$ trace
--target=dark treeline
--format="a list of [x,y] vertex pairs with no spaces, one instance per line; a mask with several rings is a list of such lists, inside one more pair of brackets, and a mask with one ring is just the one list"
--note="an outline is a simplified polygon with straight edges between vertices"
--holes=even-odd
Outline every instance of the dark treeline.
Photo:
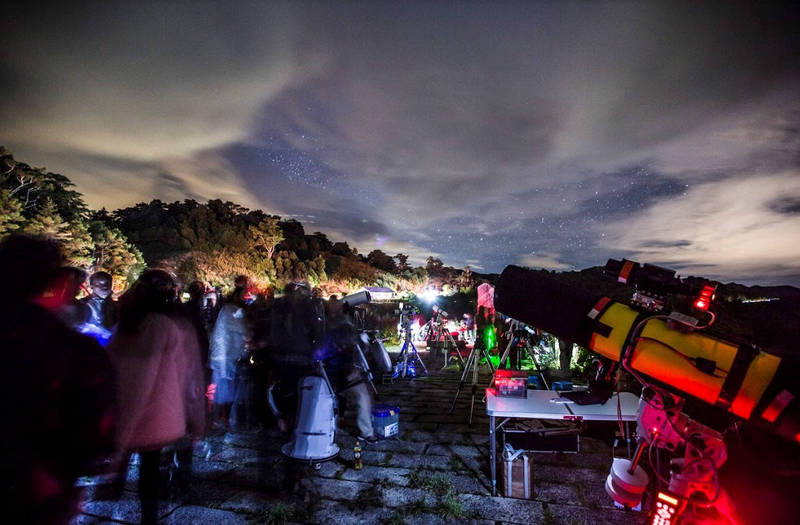
[[[429,284],[445,292],[471,292],[474,284],[483,280],[493,281],[496,276],[476,274],[468,267],[457,269],[445,266],[439,258],[428,257],[425,267],[412,267],[403,253],[391,255],[378,250],[363,255],[347,243],[334,241],[321,232],[306,233],[302,223],[219,200],[202,203],[191,200],[168,203],[156,200],[113,211],[89,209],[82,196],[67,177],[16,161],[10,152],[0,146],[0,239],[11,232],[25,232],[57,239],[61,243],[70,264],[92,271],[105,270],[114,276],[117,290],[124,288],[147,266],[156,266],[172,271],[184,284],[198,279],[214,286],[228,287],[236,275],[247,275],[258,288],[279,287],[292,280],[305,280],[329,293],[346,293],[363,286],[386,286],[396,291],[418,292]],[[717,329],[721,332],[779,352],[800,343],[800,290],[793,287],[749,287],[729,282],[717,289]],[[555,274],[567,284],[625,301],[630,297],[630,289],[603,276],[600,267]],[[744,303],[746,299],[779,299],[768,302]]]
[[228,287],[236,275],[247,275],[258,288],[279,287],[292,280],[305,280],[329,293],[346,293],[362,286],[387,286],[396,291],[418,291],[430,283],[445,291],[472,287],[473,275],[469,268],[463,270],[447,267],[436,257],[429,257],[426,267],[412,267],[404,253],[391,255],[376,249],[364,255],[346,242],[336,242],[320,232],[307,233],[300,222],[218,200],[201,203],[191,200],[168,203],[156,200],[113,211],[89,209],[82,196],[67,177],[16,161],[10,152],[0,146],[0,238],[12,232],[24,232],[54,238],[61,243],[70,264],[92,271],[105,270],[114,276],[117,289],[124,288],[147,266],[156,266],[174,272],[183,284],[199,279],[213,286]]

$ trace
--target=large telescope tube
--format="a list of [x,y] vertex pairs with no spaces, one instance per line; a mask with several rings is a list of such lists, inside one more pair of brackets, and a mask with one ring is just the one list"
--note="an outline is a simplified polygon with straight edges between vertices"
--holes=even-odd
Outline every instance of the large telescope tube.
[[[800,442],[800,403],[789,388],[795,383],[788,364],[778,357],[747,345],[743,345],[700,331],[686,333],[669,327],[666,321],[602,296],[593,296],[583,290],[565,284],[545,274],[515,266],[507,266],[501,275],[495,291],[495,305],[498,311],[564,339],[578,344],[614,361],[619,361],[629,343],[628,365],[634,370],[679,393],[687,394],[748,420],[767,424],[779,434]],[[635,341],[628,341],[640,321],[642,325]]]

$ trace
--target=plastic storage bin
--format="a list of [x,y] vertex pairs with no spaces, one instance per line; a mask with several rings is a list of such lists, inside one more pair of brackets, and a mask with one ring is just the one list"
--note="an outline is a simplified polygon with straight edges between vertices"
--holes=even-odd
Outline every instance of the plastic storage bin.
[[399,430],[399,407],[386,404],[378,404],[373,406],[371,413],[374,433],[379,438],[384,439],[398,434]]

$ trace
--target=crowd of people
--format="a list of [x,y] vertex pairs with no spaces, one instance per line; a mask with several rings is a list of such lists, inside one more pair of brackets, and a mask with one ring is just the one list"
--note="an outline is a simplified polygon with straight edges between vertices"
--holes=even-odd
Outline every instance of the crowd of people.
[[9,486],[4,493],[6,508],[26,518],[11,522],[66,523],[78,512],[81,496],[75,481],[81,476],[116,471],[116,492],[121,494],[131,454],[139,454],[139,490],[143,523],[157,522],[161,455],[166,446],[174,451],[178,466],[173,478],[178,493],[189,493],[194,445],[208,432],[234,430],[257,431],[274,422],[289,437],[299,401],[297,386],[302,377],[314,373],[316,363],[323,362],[335,392],[356,410],[358,439],[368,444],[376,441],[371,422],[371,397],[362,371],[352,362],[359,335],[351,320],[346,303],[333,296],[325,300],[305,282],[289,283],[278,298],[271,292],[252,294],[246,277],[237,277],[231,293],[221,300],[201,282],[190,283],[184,288],[189,300],[180,302],[177,279],[162,269],[148,269],[115,301],[112,276],[100,270],[88,277],[83,269],[65,266],[58,245],[52,241],[13,234],[0,243],[0,272],[7,284],[0,300],[0,343],[8,368],[8,379],[0,383],[10,407],[10,427],[3,435],[1,468]]

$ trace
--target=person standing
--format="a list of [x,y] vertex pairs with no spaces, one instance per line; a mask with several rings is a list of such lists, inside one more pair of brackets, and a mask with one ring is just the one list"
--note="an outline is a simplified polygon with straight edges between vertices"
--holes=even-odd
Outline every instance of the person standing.
[[159,495],[159,470],[161,449],[188,436],[193,440],[202,438],[205,428],[204,405],[204,381],[197,338],[193,328],[183,316],[175,294],[175,283],[169,274],[162,270],[146,270],[120,300],[120,319],[118,327],[108,346],[109,354],[118,371],[118,391],[120,410],[117,440],[124,459],[136,450],[140,456],[139,494],[142,506],[142,523],[156,523]]
[[39,304],[58,271],[62,258],[58,245],[52,241],[11,234],[0,243],[0,273],[5,281],[0,300],[0,351],[7,376],[0,383],[0,397],[6,401],[4,418],[9,424],[0,435],[0,476],[4,484],[0,500],[7,523],[66,524],[79,512],[80,491],[74,486],[78,477],[89,474],[100,459],[114,450],[116,414],[114,369],[107,355],[95,340],[74,331],[49,310]]
[[[214,410],[219,424],[224,427],[228,426],[232,407],[236,398],[237,380],[237,369],[242,365],[241,360],[246,359],[249,334],[246,311],[247,278],[240,275],[235,282],[235,288],[227,298],[226,303],[220,310],[211,336],[209,362],[212,373],[212,381],[215,385],[214,398]],[[240,382],[245,378],[239,377]],[[240,392],[247,389],[240,388]]]
[[117,321],[117,313],[116,304],[112,299],[113,280],[111,275],[104,271],[99,271],[92,274],[89,279],[89,283],[91,287],[91,295],[81,301],[91,309],[91,315],[90,322],[109,331],[113,328]]

